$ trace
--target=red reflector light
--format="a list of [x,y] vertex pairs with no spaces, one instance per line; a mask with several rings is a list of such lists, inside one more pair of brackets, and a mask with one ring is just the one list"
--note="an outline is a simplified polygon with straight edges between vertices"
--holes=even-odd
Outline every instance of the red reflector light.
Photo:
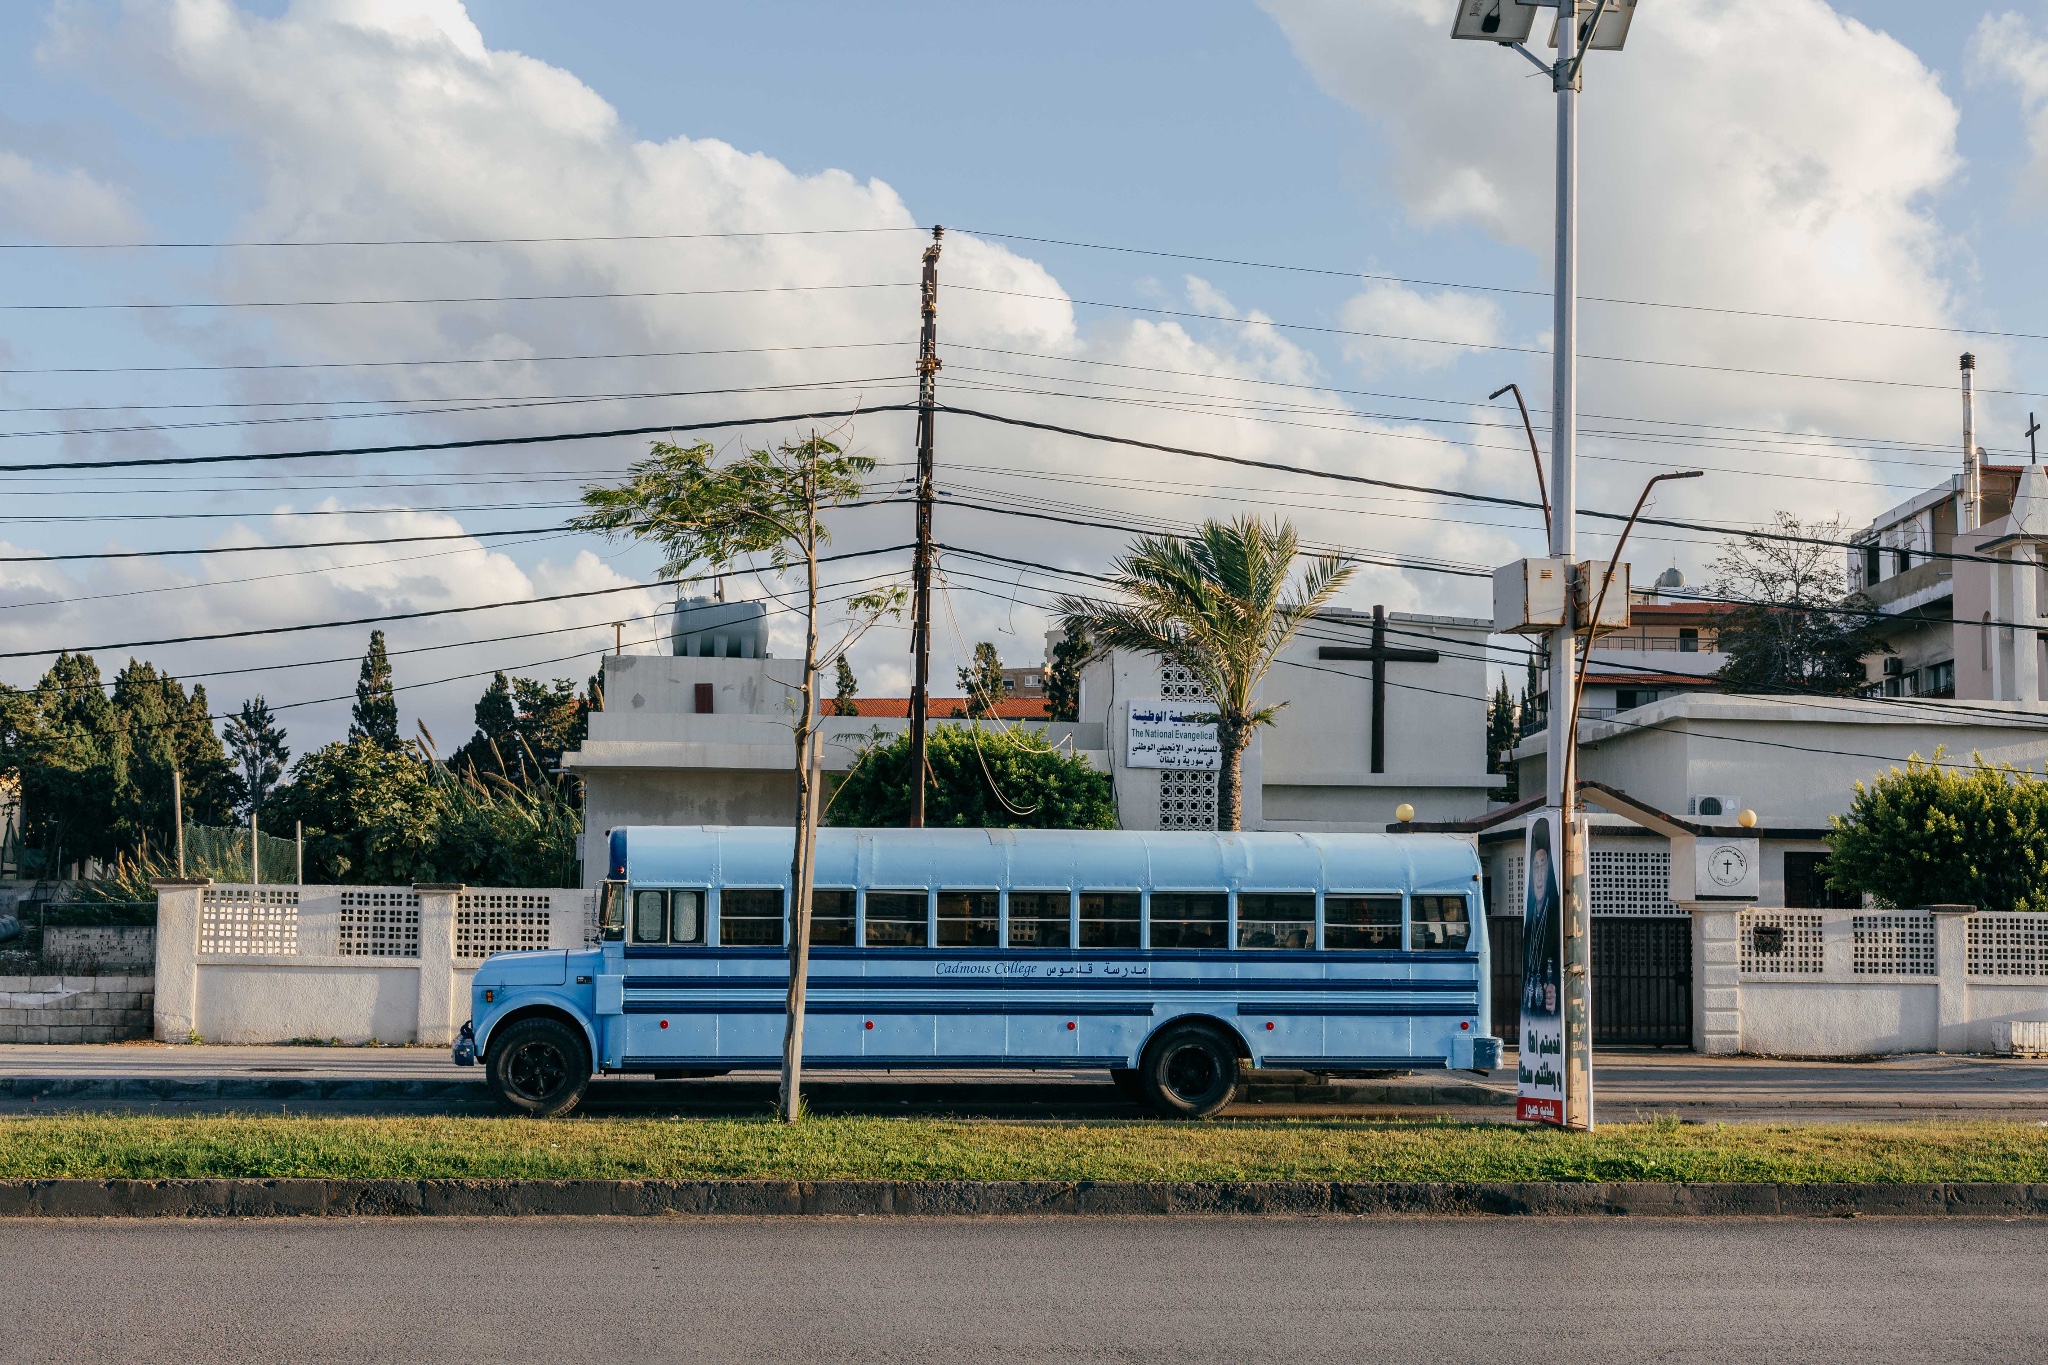
[[659,1022],[659,1027],[664,1030],[668,1029],[670,1025],[668,1020],[664,1019]]
[[1471,1026],[1469,1022],[1461,1022],[1460,1026],[1461,1030],[1469,1030]]
[[1076,1030],[1077,1025],[1073,1020],[1066,1023],[1066,1028],[1070,1031]]
[[1269,1020],[1265,1025],[1265,1029],[1272,1032],[1275,1028],[1275,1024]]
[[871,1030],[875,1027],[873,1021],[866,1021],[863,1027],[867,1030]]

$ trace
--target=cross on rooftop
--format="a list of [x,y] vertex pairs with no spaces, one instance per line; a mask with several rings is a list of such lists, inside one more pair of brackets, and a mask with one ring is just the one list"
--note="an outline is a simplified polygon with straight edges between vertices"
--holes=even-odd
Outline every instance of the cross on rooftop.
[[1372,704],[1370,737],[1370,771],[1377,774],[1385,771],[1386,664],[1393,662],[1416,663],[1439,663],[1439,653],[1434,649],[1390,648],[1386,645],[1386,619],[1383,605],[1376,604],[1373,608],[1372,642],[1370,647],[1324,646],[1318,649],[1318,659],[1342,661],[1370,661],[1372,665]]

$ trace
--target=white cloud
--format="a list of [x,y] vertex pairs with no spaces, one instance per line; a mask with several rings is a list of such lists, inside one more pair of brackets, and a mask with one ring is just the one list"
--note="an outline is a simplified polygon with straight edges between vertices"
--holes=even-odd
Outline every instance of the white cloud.
[[16,152],[0,149],[0,224],[12,233],[37,241],[67,243],[133,240],[140,232],[139,218],[123,193],[77,168],[57,168],[34,161]]
[[[1427,295],[1400,285],[1378,283],[1346,301],[1341,312],[1342,326],[1349,331],[1376,335],[1346,337],[1343,353],[1370,377],[1389,370],[1425,371],[1445,367],[1461,356],[1499,343],[1502,320],[1498,306],[1492,301],[1467,292],[1445,289]],[[1438,344],[1444,342],[1468,342],[1469,346]]]
[[2027,126],[2027,141],[2032,158],[2025,190],[2032,197],[2048,196],[2048,42],[2036,36],[2027,20],[2015,12],[1984,16],[1973,35],[1968,53],[1973,78],[2010,84],[2018,94]]
[[[1902,44],[1813,0],[1660,0],[1635,22],[1624,54],[1592,53],[1581,99],[1581,293],[1783,313],[1946,324],[1954,315],[1946,274],[1953,252],[1931,213],[1931,200],[1955,175],[1957,111],[1932,72]],[[1527,253],[1539,279],[1548,280],[1553,220],[1553,97],[1515,55],[1487,45],[1449,42],[1439,0],[1265,0],[1302,60],[1327,89],[1372,121],[1384,148],[1389,177],[1412,221],[1423,226],[1470,226]],[[1946,440],[1956,424],[1953,393],[1736,375],[1687,365],[1901,379],[1945,387],[1953,381],[1960,336],[1585,303],[1581,311],[1584,353],[1673,361],[1674,368],[1585,361],[1581,402],[1587,410],[1786,430]],[[1906,495],[1870,485],[1898,480],[1931,484],[1947,470],[1801,461],[1754,450],[1699,457],[1716,464],[1842,474],[1838,485],[1716,474],[1668,502],[1746,520],[1770,505],[1870,513]],[[1598,499],[1623,505],[1653,465],[1689,458],[1683,450],[1599,447],[1586,450],[1647,461],[1649,465],[1587,464],[1584,474]],[[2003,364],[1997,347],[1976,346],[1988,374]]]

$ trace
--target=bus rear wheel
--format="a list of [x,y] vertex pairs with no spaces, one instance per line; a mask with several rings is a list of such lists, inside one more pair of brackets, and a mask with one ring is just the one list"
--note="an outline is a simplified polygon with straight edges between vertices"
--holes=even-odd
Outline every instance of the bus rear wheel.
[[519,1020],[492,1037],[486,1059],[486,1077],[501,1103],[513,1112],[536,1118],[552,1118],[569,1112],[580,1101],[590,1081],[591,1066],[588,1049],[580,1033],[558,1019],[541,1017]]
[[1148,1102],[1163,1116],[1202,1119],[1214,1116],[1230,1103],[1238,1089],[1238,1058],[1234,1047],[1214,1029],[1197,1023],[1167,1029],[1148,1047],[1137,1077]]

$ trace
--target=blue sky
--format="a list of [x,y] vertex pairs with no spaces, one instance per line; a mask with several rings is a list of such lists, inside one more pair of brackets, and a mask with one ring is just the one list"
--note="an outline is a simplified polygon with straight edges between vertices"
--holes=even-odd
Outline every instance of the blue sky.
[[[1525,496],[1526,455],[1480,399],[1508,378],[1547,391],[1548,100],[1512,54],[1447,41],[1425,0],[1100,6],[698,5],[338,0],[220,7],[190,4],[8,6],[0,23],[0,232],[9,242],[621,232],[948,223],[947,279],[1009,294],[948,296],[941,337],[982,351],[949,353],[948,393],[1008,412],[1220,450]],[[1649,0],[1628,53],[1589,66],[1586,290],[1631,299],[2043,333],[2041,105],[2048,6]],[[1952,465],[1955,351],[1985,352],[1988,445],[2015,449],[2048,353],[2031,340],[1771,322],[1588,304],[1586,349],[1679,365],[1588,364],[1584,404],[1594,414],[1688,424],[1683,444],[1588,435],[1588,500],[1623,505],[1649,470],[1698,460],[1711,474],[1667,507],[1737,523],[1780,509],[1865,518]],[[744,358],[458,370],[400,385],[385,371],[7,374],[4,405],[9,435],[8,459],[84,460],[461,436],[516,421],[565,424],[788,410],[794,396],[677,399],[522,415],[454,414],[140,431],[105,428],[347,412],[337,400],[479,398],[884,377],[902,358],[882,348],[805,371]],[[870,311],[563,304],[322,316],[221,310],[0,313],[6,368],[355,361],[783,345],[908,337],[910,304],[878,296]],[[558,538],[513,540],[495,550],[283,552],[74,567],[0,565],[0,649],[20,651],[592,589],[648,574],[648,553]],[[549,524],[581,480],[613,474],[639,447],[620,442],[528,455],[381,458],[219,478],[11,480],[10,515],[208,513],[207,519],[0,524],[10,554],[486,531]],[[712,257],[703,246],[296,252],[6,252],[0,298],[75,303],[522,292],[823,278],[866,284],[915,272],[914,233],[851,253]],[[1323,543],[1486,565],[1533,545],[1528,518],[1329,497],[1327,484],[1248,488],[1244,478],[962,429],[944,449],[967,496],[1043,496],[1165,525],[1230,511],[1286,511]],[[560,632],[403,659],[408,711],[459,737],[485,668],[583,676],[621,598],[393,630],[407,648],[516,634],[510,615]],[[993,634],[1013,662],[1035,657],[1049,583],[959,562],[956,649]],[[959,541],[1038,561],[1099,570],[1120,535],[956,514]],[[187,674],[343,657],[361,649],[361,631],[140,651]],[[1375,568],[1353,595],[1408,610],[1483,611],[1475,580]],[[1503,347],[1432,347],[1018,299],[1043,294]],[[1449,282],[1401,286],[1054,246],[1024,238],[1061,238]],[[216,704],[256,691],[302,703],[348,691],[351,665],[222,676]],[[1102,379],[1175,390],[1151,408],[1048,393],[1066,363]],[[854,656],[873,693],[901,685],[901,639],[882,631]],[[1638,560],[1674,559],[1700,578],[1716,549],[1696,539],[1645,543]],[[902,532],[883,510],[844,523],[846,547],[895,544]],[[860,439],[886,465],[905,456],[902,424],[870,418]],[[291,721],[303,744],[345,725],[345,707],[305,705]],[[92,410],[114,405],[307,400],[326,408]],[[1891,380],[1892,386],[1735,376],[1737,368]],[[475,98],[419,91],[469,61]],[[1258,417],[1243,406],[1250,378],[1295,408]],[[0,660],[0,680],[30,682],[45,659]],[[1194,391],[1229,395],[1232,415],[1198,411]]]

